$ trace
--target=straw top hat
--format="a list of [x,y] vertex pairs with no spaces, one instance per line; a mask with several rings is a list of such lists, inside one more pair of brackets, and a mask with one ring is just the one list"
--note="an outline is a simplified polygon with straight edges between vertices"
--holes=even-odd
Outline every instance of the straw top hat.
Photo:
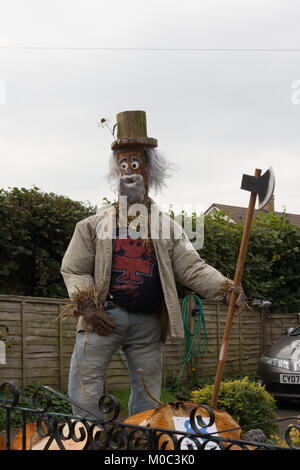
[[153,138],[147,137],[147,130],[146,115],[145,111],[125,111],[117,114],[117,140],[111,144],[112,151],[123,147],[134,146],[140,146],[157,147],[157,140]]

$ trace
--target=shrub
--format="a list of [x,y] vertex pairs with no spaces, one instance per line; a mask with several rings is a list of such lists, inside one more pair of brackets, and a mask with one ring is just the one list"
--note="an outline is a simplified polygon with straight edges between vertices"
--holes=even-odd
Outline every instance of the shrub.
[[[240,380],[226,381],[221,382],[217,405],[218,409],[224,410],[237,421],[242,428],[244,432],[252,428],[258,428],[262,429],[268,438],[279,431],[277,423],[257,424],[277,419],[276,410],[276,403],[274,397],[268,393],[265,389],[254,382],[249,380],[247,376]],[[213,385],[207,385],[201,389],[192,392],[192,400],[197,403],[210,405],[213,389]]]
[[[20,392],[20,398],[19,402],[17,406],[29,409],[35,409],[32,400],[32,396],[36,389],[37,389],[42,385],[34,381]],[[52,412],[66,414],[72,414],[71,404],[63,399],[47,391],[44,392],[51,395],[51,406],[46,410]],[[12,409],[10,416],[10,424],[12,428],[18,428],[22,426],[22,416],[21,412],[16,409]],[[6,422],[6,412],[4,408],[0,408],[0,430],[4,430]],[[26,423],[36,422],[39,414],[32,412],[34,413],[26,412]],[[45,403],[42,401],[42,405]]]
[[37,186],[31,189],[21,188],[13,188],[8,191],[0,190],[0,294],[9,294],[46,297],[67,296],[67,292],[60,271],[61,261],[72,236],[77,222],[95,213],[96,209],[88,204],[74,201],[64,196],[59,196],[53,193],[44,193]]
[[[271,309],[273,313],[285,313],[298,311],[300,303],[300,228],[290,223],[287,214],[277,215],[271,213],[260,213],[253,219],[243,274],[242,284],[248,299],[264,299],[272,302]],[[236,267],[243,230],[243,224],[230,222],[225,212],[221,210],[213,214],[205,216],[204,233],[204,245],[197,253],[209,264],[218,270],[227,277],[233,279]],[[186,288],[178,283],[177,287],[180,298],[186,294]],[[180,217],[175,215],[170,208],[169,215],[181,223]],[[193,214],[192,221],[193,230],[196,230],[196,214]]]
[[[290,223],[286,215],[279,216],[272,213],[264,214],[260,213],[253,219],[243,274],[243,287],[247,297],[251,299],[264,299],[272,302],[271,311],[284,313],[293,312],[299,310],[300,294],[300,228]],[[226,276],[233,279],[243,230],[243,223],[229,223],[223,210],[213,215],[205,217],[205,231],[204,246],[199,252],[200,256],[204,258],[206,262],[220,271]]]
[[[0,190],[0,294],[9,294],[50,297],[66,297],[67,293],[60,271],[61,262],[78,221],[96,213],[96,208],[87,203],[78,202],[52,193],[45,193],[36,187],[30,189],[14,187],[8,191]],[[272,312],[298,312],[300,299],[300,228],[290,223],[286,215],[279,216],[269,213],[258,215],[253,221],[243,275],[243,287],[248,299],[261,299],[270,300]],[[205,217],[204,236],[204,247],[198,252],[204,260],[228,277],[233,279],[235,270],[243,228],[242,223],[230,223],[224,212],[220,212]],[[184,286],[177,284],[179,296],[183,298],[187,291]],[[192,218],[193,229],[195,230],[196,213]],[[111,203],[107,198],[103,198],[103,204]],[[174,213],[170,208],[169,215],[175,217]],[[179,215],[175,219],[181,224]]]

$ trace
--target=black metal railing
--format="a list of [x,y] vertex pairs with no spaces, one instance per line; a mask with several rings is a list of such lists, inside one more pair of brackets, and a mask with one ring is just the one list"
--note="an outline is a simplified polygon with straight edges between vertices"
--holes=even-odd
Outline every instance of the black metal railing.
[[[7,450],[11,449],[12,432],[11,413],[16,410],[21,414],[22,428],[22,450],[26,450],[26,424],[28,415],[34,415],[35,419],[37,432],[41,439],[45,437],[42,450],[48,450],[53,443],[61,450],[65,450],[66,441],[82,442],[82,450],[130,450],[159,451],[168,450],[174,451],[187,450],[205,450],[209,449],[228,450],[300,450],[300,446],[293,438],[295,431],[300,433],[300,425],[296,423],[288,427],[285,433],[286,447],[269,442],[259,442],[227,438],[225,433],[233,430],[220,431],[213,433],[204,432],[206,428],[213,426],[215,419],[213,410],[205,405],[198,405],[193,408],[189,417],[190,426],[188,432],[177,430],[139,426],[118,421],[120,409],[118,400],[113,395],[104,395],[99,402],[99,414],[105,415],[105,418],[92,418],[88,419],[70,414],[57,413],[49,411],[52,402],[50,391],[69,401],[66,397],[48,387],[38,387],[32,397],[32,409],[20,406],[20,393],[16,385],[11,382],[5,382],[0,387],[0,406],[5,412],[5,446]],[[205,422],[201,417],[209,415],[209,423]],[[284,421],[288,417],[277,421]]]

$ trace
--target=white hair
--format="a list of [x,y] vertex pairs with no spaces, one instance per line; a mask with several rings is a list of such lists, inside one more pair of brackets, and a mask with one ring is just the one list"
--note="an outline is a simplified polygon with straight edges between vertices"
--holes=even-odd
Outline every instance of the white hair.
[[[175,170],[177,168],[173,163],[169,162],[155,149],[147,147],[144,147],[146,157],[147,167],[147,183],[149,189],[153,189],[156,193],[161,190],[166,186],[165,180],[171,176],[170,172]],[[114,191],[118,188],[120,173],[116,156],[117,156],[117,151],[113,151],[110,158],[109,163],[109,172],[107,176],[108,181],[112,184]]]

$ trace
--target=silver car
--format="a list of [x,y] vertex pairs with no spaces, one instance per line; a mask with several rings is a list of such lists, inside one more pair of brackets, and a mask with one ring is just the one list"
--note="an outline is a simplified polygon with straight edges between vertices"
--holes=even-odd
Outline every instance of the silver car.
[[256,380],[261,385],[265,385],[267,391],[271,393],[278,399],[295,399],[300,400],[300,325],[295,328],[288,329],[287,334],[266,350],[260,358],[257,370]]

